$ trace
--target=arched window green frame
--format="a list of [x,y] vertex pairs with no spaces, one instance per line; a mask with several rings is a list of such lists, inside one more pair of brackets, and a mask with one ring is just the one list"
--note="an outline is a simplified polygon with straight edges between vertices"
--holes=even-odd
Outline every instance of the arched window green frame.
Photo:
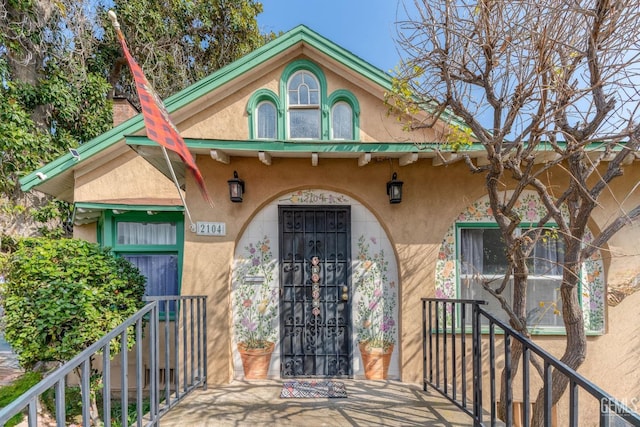
[[290,62],[284,69],[279,81],[279,95],[268,89],[260,89],[252,94],[247,104],[247,110],[250,139],[257,139],[257,131],[256,118],[257,108],[261,102],[270,102],[275,105],[277,112],[277,129],[276,134],[278,140],[286,140],[289,134],[287,121],[288,97],[288,84],[291,77],[299,71],[305,71],[312,74],[318,81],[320,93],[320,107],[321,119],[320,140],[331,140],[331,115],[333,106],[340,102],[344,102],[350,106],[352,111],[353,140],[360,140],[359,127],[360,108],[358,100],[352,92],[344,89],[338,89],[329,96],[327,94],[327,81],[324,73],[318,65],[311,61],[302,59]]
[[283,105],[277,94],[270,90],[266,89],[258,89],[250,98],[247,105],[247,111],[249,123],[249,139],[257,139],[258,135],[257,128],[257,108],[260,103],[265,102],[270,102],[276,107],[276,139],[283,140],[285,137],[284,112],[282,106]]
[[284,109],[283,113],[285,125],[285,139],[289,134],[288,130],[289,126],[287,115],[288,107],[287,95],[288,91],[288,84],[291,77],[296,73],[300,71],[306,71],[313,75],[318,80],[320,95],[320,140],[329,140],[329,111],[327,105],[327,96],[326,91],[327,85],[326,78],[319,66],[312,62],[307,60],[296,60],[286,66],[281,76],[280,83],[280,95],[282,98]]
[[343,102],[349,105],[352,111],[352,116],[351,120],[352,124],[352,140],[359,140],[359,123],[360,109],[358,99],[349,91],[344,89],[340,89],[335,91],[329,96],[327,101],[329,114],[329,121],[330,127],[329,136],[333,135],[332,129],[333,125],[332,120],[332,114],[333,108],[338,102]]

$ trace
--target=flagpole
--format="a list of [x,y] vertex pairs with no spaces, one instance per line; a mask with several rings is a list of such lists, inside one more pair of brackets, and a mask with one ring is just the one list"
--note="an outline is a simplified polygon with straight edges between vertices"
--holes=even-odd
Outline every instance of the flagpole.
[[111,9],[108,13],[134,78],[141,106],[142,113],[148,137],[160,145],[173,181],[178,192],[190,224],[190,230],[195,232],[196,228],[166,149],[168,148],[175,152],[183,161],[188,169],[192,172],[205,200],[213,207],[213,202],[208,193],[201,173],[198,168],[195,160],[175,126],[171,121],[168,113],[164,105],[147,80],[142,70],[130,53],[123,35],[115,13]]
[[174,170],[165,147],[161,146],[166,162],[172,177],[173,182],[177,189],[179,195],[182,202],[188,219],[190,224],[190,230],[195,232],[196,227],[192,219],[188,206],[186,202],[178,181]]

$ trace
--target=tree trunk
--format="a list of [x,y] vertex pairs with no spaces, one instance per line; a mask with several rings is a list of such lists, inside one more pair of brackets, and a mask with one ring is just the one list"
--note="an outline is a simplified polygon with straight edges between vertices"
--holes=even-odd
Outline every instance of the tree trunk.
[[[569,261],[566,265],[560,290],[561,294],[563,318],[566,331],[566,344],[565,351],[560,360],[572,369],[577,370],[583,362],[586,356],[586,348],[587,344],[585,330],[583,312],[579,302],[578,291],[578,281],[581,262]],[[551,406],[555,405],[561,398],[567,387],[569,380],[566,376],[555,369],[552,374],[552,399]],[[541,389],[538,394],[532,416],[532,427],[544,427],[544,389]],[[566,256],[574,260],[578,259],[579,244],[569,244]]]

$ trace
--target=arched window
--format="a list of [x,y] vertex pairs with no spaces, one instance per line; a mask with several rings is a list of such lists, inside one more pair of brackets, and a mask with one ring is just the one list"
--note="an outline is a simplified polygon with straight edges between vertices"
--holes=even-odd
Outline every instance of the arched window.
[[328,95],[327,90],[328,84],[323,71],[318,65],[308,60],[301,59],[289,63],[284,69],[280,77],[278,92],[265,88],[258,89],[250,96],[246,109],[249,127],[249,138],[260,140],[312,140],[325,141],[329,140],[348,141],[358,141],[360,133],[359,122],[360,109],[358,100],[353,93],[346,89],[337,89]]
[[303,70],[295,73],[289,80],[287,86],[287,98],[289,133],[289,138],[294,139],[321,139],[320,89],[319,84],[316,78],[310,72]]
[[331,112],[331,124],[332,134],[331,139],[349,140],[353,140],[353,114],[351,106],[345,102],[341,101],[333,105]]
[[256,138],[261,139],[276,139],[277,131],[277,111],[275,105],[269,101],[264,101],[259,103],[256,109],[256,120],[255,127]]

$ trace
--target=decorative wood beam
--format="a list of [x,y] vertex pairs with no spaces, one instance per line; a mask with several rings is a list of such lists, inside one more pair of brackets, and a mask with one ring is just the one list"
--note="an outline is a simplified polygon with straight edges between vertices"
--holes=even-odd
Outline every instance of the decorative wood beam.
[[318,154],[317,152],[313,152],[312,154],[311,152],[311,162],[314,167],[318,165]]
[[590,152],[586,152],[586,156],[593,162],[599,159],[600,159],[601,162],[607,162],[611,161],[615,157],[616,153],[610,153],[606,155],[601,151],[588,151]]
[[535,155],[534,164],[538,164],[551,162],[559,160],[562,156],[558,153],[550,151],[545,151],[547,152],[543,152],[537,153]]
[[622,162],[622,165],[628,165],[632,164],[635,159],[636,159],[636,155],[633,153],[630,154],[626,156]]
[[413,152],[411,153],[407,153],[403,155],[399,158],[399,165],[401,166],[405,166],[413,163],[417,161],[418,159],[418,154],[417,152]]
[[490,164],[490,162],[488,159],[486,154],[485,154],[480,157],[477,157],[476,160],[476,164],[478,167],[482,166],[486,166]]
[[369,163],[371,160],[371,154],[370,152],[366,152],[366,153],[361,154],[358,159],[358,166],[362,167]]
[[433,158],[432,162],[433,166],[440,166],[446,163],[448,164],[449,163],[462,159],[462,156],[456,153],[439,153]]
[[210,149],[210,154],[213,159],[224,164],[229,164],[230,162],[230,158],[228,154],[221,150],[213,149],[211,151]]
[[258,153],[258,157],[261,162],[266,165],[269,166],[272,164],[272,159],[270,154],[266,152],[262,151],[259,151]]

